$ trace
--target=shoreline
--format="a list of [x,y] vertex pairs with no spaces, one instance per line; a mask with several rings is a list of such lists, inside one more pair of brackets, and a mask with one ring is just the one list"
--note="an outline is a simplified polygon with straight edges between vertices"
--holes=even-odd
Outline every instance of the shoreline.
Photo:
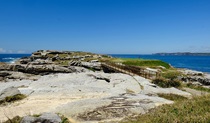
[[[140,114],[144,114],[155,108],[164,104],[173,104],[173,101],[162,98],[157,94],[174,94],[190,98],[192,98],[192,94],[179,89],[172,86],[164,88],[157,85],[151,82],[152,80],[139,76],[139,74],[129,75],[106,69],[102,67],[103,60],[107,61],[107,57],[101,56],[103,55],[80,52],[71,52],[49,51],[42,50],[34,53],[29,57],[19,59],[16,64],[4,64],[0,66],[0,73],[2,81],[0,83],[0,95],[4,95],[4,91],[11,87],[22,94],[26,95],[25,99],[5,105],[0,105],[0,119],[6,120],[5,112],[9,118],[14,118],[17,114],[21,116],[26,116],[26,114],[34,115],[35,114],[40,114],[44,112],[60,113],[70,119],[73,119],[80,122],[95,122],[119,119],[120,120],[126,117]],[[186,72],[191,72],[194,78],[195,71],[183,69]],[[166,69],[163,65],[160,69]],[[0,97],[0,99],[8,97],[8,96]],[[198,76],[200,73],[196,73]]]

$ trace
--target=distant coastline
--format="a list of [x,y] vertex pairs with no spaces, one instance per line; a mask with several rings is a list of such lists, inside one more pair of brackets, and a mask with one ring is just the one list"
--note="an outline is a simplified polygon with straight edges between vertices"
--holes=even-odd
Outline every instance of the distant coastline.
[[169,55],[178,55],[191,56],[210,56],[210,53],[198,53],[184,52],[178,52],[174,53],[156,53],[152,55],[164,55],[162,56]]

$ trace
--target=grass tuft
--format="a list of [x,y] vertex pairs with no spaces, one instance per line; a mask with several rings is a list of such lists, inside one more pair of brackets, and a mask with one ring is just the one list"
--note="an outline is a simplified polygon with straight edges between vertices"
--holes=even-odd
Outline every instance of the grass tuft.
[[20,94],[16,94],[18,95],[10,96],[6,97],[4,100],[0,101],[0,104],[10,103],[13,102],[24,99],[25,97],[26,99],[26,95]]
[[180,95],[174,94],[165,94],[162,93],[158,94],[158,96],[169,100],[176,101],[182,101],[186,99],[188,99],[188,98]]
[[206,88],[198,85],[194,85],[191,83],[186,83],[188,84],[183,84],[184,87],[186,87],[200,91],[210,92],[210,88]]
[[[155,109],[154,109],[148,113],[134,118],[125,119],[121,122],[132,123],[192,123],[190,122],[199,123],[209,123],[210,121],[210,95],[206,95],[208,96],[195,97],[192,99],[181,99],[175,102],[174,104],[170,105],[165,105],[158,107]],[[179,99],[177,97],[173,97],[175,99]],[[163,96],[167,98],[169,97],[167,96]],[[169,98],[171,98],[170,95]]]
[[153,83],[163,88],[176,87],[177,88],[181,86],[181,82],[175,79],[176,80],[171,80],[163,78],[158,78],[153,80],[152,79],[152,83]]

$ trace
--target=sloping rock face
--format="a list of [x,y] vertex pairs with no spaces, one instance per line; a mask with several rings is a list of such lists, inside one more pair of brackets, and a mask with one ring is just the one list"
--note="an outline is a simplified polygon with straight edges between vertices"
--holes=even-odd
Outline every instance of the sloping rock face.
[[7,120],[7,115],[10,119],[14,117],[18,114],[20,116],[24,116],[27,114],[41,114],[45,112],[59,113],[70,119],[73,119],[79,122],[95,122],[111,120],[119,120],[127,116],[132,116],[142,114],[148,112],[152,108],[156,107],[163,104],[170,104],[174,102],[158,97],[157,93],[170,93],[182,95],[188,97],[191,95],[186,92],[181,91],[175,88],[161,88],[155,85],[150,83],[147,79],[137,76],[130,76],[125,74],[117,73],[109,73],[99,72],[85,71],[87,72],[75,73],[60,73],[47,75],[42,77],[36,81],[22,80],[18,82],[14,82],[0,83],[0,92],[6,88],[13,86],[18,88],[22,94],[28,95],[27,98],[13,104],[7,105],[0,108],[0,119]]

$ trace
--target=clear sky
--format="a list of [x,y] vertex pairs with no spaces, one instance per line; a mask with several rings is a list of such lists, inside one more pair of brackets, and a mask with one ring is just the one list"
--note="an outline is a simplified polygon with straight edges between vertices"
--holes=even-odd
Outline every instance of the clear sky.
[[41,49],[63,50],[80,51],[86,51],[98,53],[133,54],[144,54],[160,52],[183,52],[187,51],[192,52],[210,52],[210,0],[0,0],[0,53],[24,53],[22,52],[29,53]]

